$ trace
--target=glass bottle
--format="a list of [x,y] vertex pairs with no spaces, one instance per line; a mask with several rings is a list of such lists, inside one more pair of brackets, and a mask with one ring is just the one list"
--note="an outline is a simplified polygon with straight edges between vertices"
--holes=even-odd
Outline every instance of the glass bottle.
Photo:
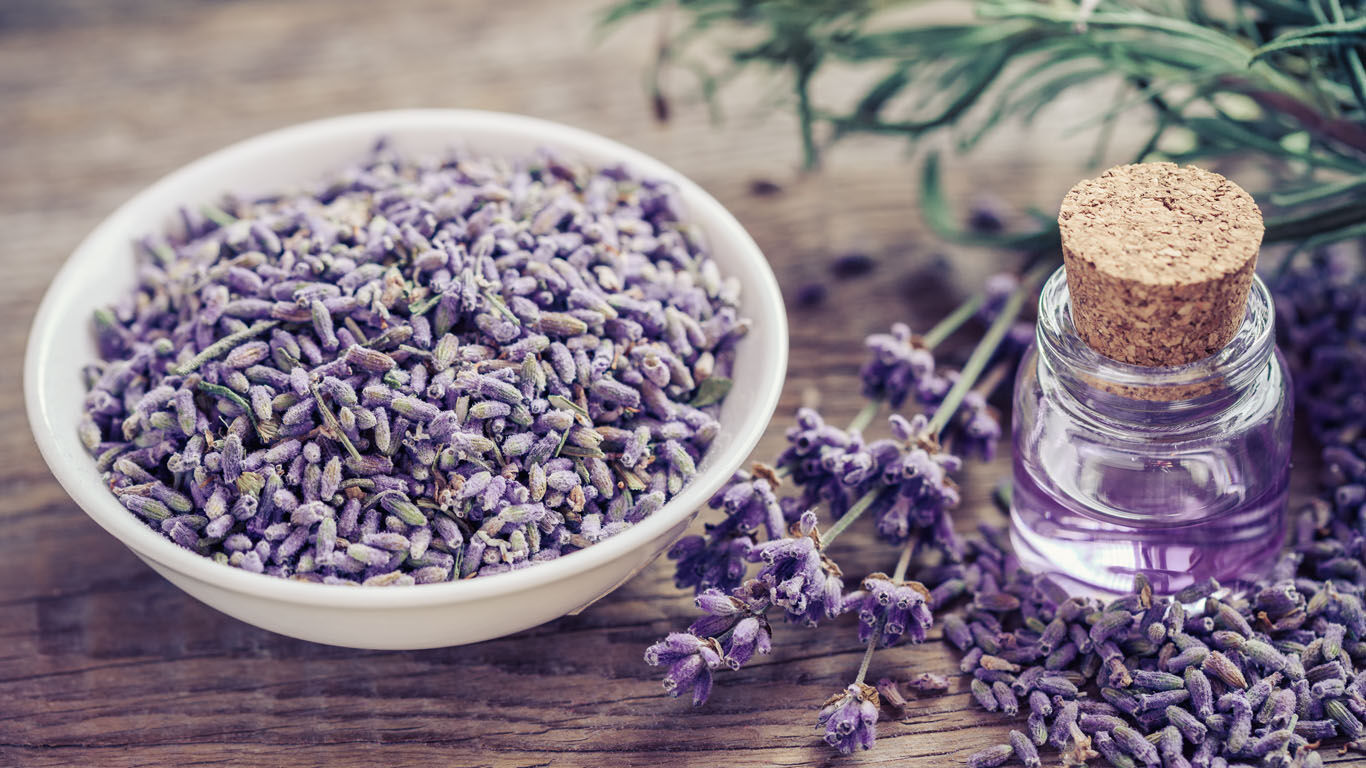
[[1035,344],[1021,362],[1014,394],[1012,538],[1022,566],[1053,574],[1069,588],[1093,592],[1128,592],[1135,573],[1143,572],[1158,593],[1170,593],[1210,576],[1224,583],[1260,575],[1272,565],[1284,541],[1292,424],[1289,371],[1275,347],[1273,301],[1264,283],[1253,277],[1244,319],[1230,340],[1212,356],[1182,365],[1155,367],[1127,364],[1102,355],[1082,341],[1074,324],[1065,269],[1058,269],[1042,288]]

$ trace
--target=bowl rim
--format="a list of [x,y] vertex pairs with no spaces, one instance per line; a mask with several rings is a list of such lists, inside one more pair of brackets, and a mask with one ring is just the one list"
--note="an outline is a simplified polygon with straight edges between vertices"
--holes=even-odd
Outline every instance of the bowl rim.
[[[786,313],[776,278],[757,244],[733,215],[719,201],[681,173],[653,157],[606,137],[556,122],[515,114],[469,109],[408,109],[355,113],[295,124],[238,141],[178,168],[136,193],[97,225],[70,254],[48,286],[30,329],[24,361],[24,395],[31,432],[50,471],[82,510],[139,557],[220,589],[296,604],[373,609],[394,609],[480,600],[521,592],[608,564],[645,545],[702,508],[730,474],[700,474],[656,512],[627,529],[589,547],[521,569],[483,577],[396,588],[357,589],[253,573],[192,553],[155,532],[116,501],[87,462],[70,462],[62,443],[71,444],[76,435],[58,436],[49,419],[52,409],[68,405],[48,401],[46,368],[66,323],[55,314],[61,296],[74,290],[79,266],[101,251],[122,220],[136,215],[147,199],[198,176],[211,177],[215,169],[228,167],[239,158],[328,138],[390,134],[400,137],[405,130],[450,129],[452,146],[458,145],[462,131],[511,133],[566,151],[616,159],[645,175],[668,179],[678,186],[692,220],[705,221],[713,240],[733,240],[738,260],[751,262],[759,289],[746,292],[745,314],[756,323],[768,323],[779,340],[776,365],[753,382],[754,406],[744,412],[729,443],[711,446],[713,467],[740,466],[762,437],[775,410],[784,383],[789,350]],[[77,443],[77,455],[89,459],[88,453]]]

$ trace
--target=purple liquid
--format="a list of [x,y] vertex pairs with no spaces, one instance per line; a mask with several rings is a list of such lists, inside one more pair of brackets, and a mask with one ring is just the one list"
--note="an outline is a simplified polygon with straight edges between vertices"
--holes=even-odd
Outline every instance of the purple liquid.
[[1048,280],[1041,295],[1037,342],[1022,360],[1016,382],[1012,430],[1014,451],[1012,540],[1023,567],[1052,574],[1074,591],[1120,593],[1131,590],[1135,574],[1143,573],[1157,592],[1169,594],[1209,577],[1226,584],[1261,576],[1274,564],[1285,538],[1292,418],[1288,370],[1274,347],[1272,300],[1264,285],[1255,279],[1244,324],[1222,350],[1205,360],[1168,368],[1135,367],[1104,358],[1082,342],[1072,326],[1065,276],[1061,271]]
[[[1289,471],[1280,471],[1277,480],[1260,488],[1255,495],[1235,501],[1225,512],[1208,515],[1199,514],[1197,495],[1174,495],[1166,499],[1172,514],[1141,518],[1115,516],[1089,507],[1038,482],[1018,456],[1014,464],[1012,542],[1023,566],[1033,571],[1053,573],[1075,591],[1118,593],[1130,590],[1135,573],[1143,572],[1158,593],[1171,593],[1211,576],[1224,584],[1253,579],[1271,569],[1283,544]],[[1170,475],[1168,467],[1154,467],[1135,477],[1111,477],[1106,493],[1113,501],[1126,496],[1144,506],[1157,501],[1164,491],[1179,491],[1180,482],[1170,484],[1159,475]],[[1239,494],[1241,483],[1225,480],[1218,489],[1199,489],[1224,498]]]

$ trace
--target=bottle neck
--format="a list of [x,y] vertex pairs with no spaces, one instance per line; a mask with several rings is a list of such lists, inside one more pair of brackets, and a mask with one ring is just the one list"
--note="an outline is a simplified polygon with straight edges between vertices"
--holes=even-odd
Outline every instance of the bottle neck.
[[1270,293],[1261,279],[1254,276],[1244,320],[1234,337],[1215,354],[1204,359],[1178,366],[1150,367],[1126,364],[1101,355],[1081,340],[1073,323],[1065,269],[1059,268],[1042,287],[1036,336],[1040,379],[1051,379],[1062,393],[1107,419],[1148,423],[1195,419],[1219,414],[1236,403],[1256,381],[1274,354],[1274,306]]

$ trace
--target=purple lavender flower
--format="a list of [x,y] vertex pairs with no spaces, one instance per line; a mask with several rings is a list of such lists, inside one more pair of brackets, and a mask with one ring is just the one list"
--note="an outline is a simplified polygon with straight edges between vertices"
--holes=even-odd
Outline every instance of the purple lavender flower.
[[828,286],[822,281],[811,281],[802,284],[798,287],[794,295],[793,302],[797,307],[808,308],[817,306],[824,303],[829,292]]
[[986,234],[993,234],[1001,232],[1005,229],[1005,206],[998,200],[991,198],[983,198],[974,201],[969,210],[967,225],[971,231]]
[[665,639],[649,647],[645,653],[645,661],[652,666],[668,666],[663,682],[666,692],[675,698],[691,691],[694,706],[704,704],[710,693],[713,682],[712,671],[722,665],[723,651],[714,638],[701,638],[688,633],[670,633]]
[[736,622],[729,635],[722,643],[726,665],[736,670],[756,654],[765,655],[771,652],[771,629],[764,617],[748,616]]
[[896,581],[882,573],[873,573],[863,580],[862,590],[846,595],[843,610],[856,610],[859,618],[859,640],[866,643],[878,632],[880,646],[893,646],[904,634],[914,643],[922,643],[934,619],[926,600],[929,593],[917,582]]
[[707,525],[705,534],[685,537],[669,549],[669,557],[677,562],[675,581],[680,588],[691,588],[698,592],[713,586],[728,590],[740,585],[745,573],[745,559],[754,544],[752,535],[762,528],[770,540],[783,536],[785,524],[783,512],[772,489],[776,476],[766,468],[759,468],[753,476],[748,472],[740,471],[711,499],[710,506],[724,511],[726,515],[720,522]]
[[714,637],[720,642],[726,664],[736,670],[756,654],[765,655],[771,651],[771,631],[766,614],[770,604],[767,587],[756,579],[727,594],[717,589],[707,589],[697,595],[695,602],[704,615],[692,623],[688,631],[699,637]]
[[859,749],[864,750],[870,749],[875,742],[879,703],[879,698],[875,688],[864,683],[855,683],[826,702],[818,716],[818,725],[825,728],[825,741],[843,754],[850,754]]
[[857,453],[862,450],[862,440],[860,436],[827,424],[815,410],[803,408],[797,412],[797,424],[789,429],[786,434],[788,446],[778,458],[777,465],[787,470],[791,481],[802,490],[798,506],[806,508],[827,504],[833,517],[841,517],[850,505],[848,488],[842,479],[847,468],[837,457],[842,454]]
[[870,335],[865,342],[871,355],[860,372],[865,397],[875,400],[885,400],[892,408],[900,408],[911,393],[918,391],[922,383],[934,376],[935,362],[933,355],[911,332],[905,324],[897,323],[892,325],[889,333]]
[[711,498],[710,507],[726,512],[726,523],[721,526],[749,533],[755,532],[762,526],[769,539],[780,538],[784,533],[785,521],[771,482],[776,479],[771,470],[760,469],[760,477],[744,471],[739,472]]
[[998,272],[989,276],[983,284],[983,300],[977,314],[982,321],[989,324],[997,318],[1014,292],[1019,288],[1020,280],[1019,276],[1012,272]]
[[839,279],[847,279],[864,276],[872,272],[878,263],[873,257],[866,253],[855,251],[838,256],[830,263],[829,268],[832,275]]
[[695,596],[694,603],[704,614],[689,626],[688,631],[700,637],[720,636],[729,631],[741,618],[751,615],[762,616],[769,604],[766,586],[752,580],[745,583],[744,587],[729,592],[714,588],[703,590]]
[[[1366,399],[1330,374],[1313,384],[1329,394],[1317,405],[1315,435],[1326,444],[1323,478],[1330,492],[1298,516],[1290,550],[1267,579],[1240,594],[1206,582],[1174,596],[1156,595],[1146,579],[1136,578],[1133,593],[1105,601],[1070,596],[1048,577],[1022,571],[1004,530],[986,526],[964,545],[952,533],[950,512],[959,501],[951,476],[962,464],[952,452],[989,454],[1000,429],[984,398],[971,394],[939,435],[927,434],[927,417],[891,418],[892,440],[865,441],[859,431],[830,427],[813,411],[801,411],[780,464],[799,491],[776,502],[786,521],[801,517],[792,535],[753,547],[747,559],[764,563],[757,578],[730,591],[705,590],[697,600],[704,613],[689,630],[716,643],[711,657],[735,667],[770,647],[765,611],[778,604],[793,618],[813,624],[832,605],[858,613],[862,641],[921,638],[931,619],[929,607],[946,608],[962,597],[970,598],[965,613],[943,616],[944,637],[964,653],[959,664],[980,707],[1013,715],[1028,702],[1027,728],[968,760],[975,765],[999,765],[1012,758],[1038,766],[1037,746],[1052,741],[1068,764],[1082,764],[1099,754],[1119,768],[1166,766],[1206,768],[1259,760],[1274,766],[1320,765],[1309,740],[1366,734],[1366,674],[1356,669],[1366,652],[1366,528],[1366,406]],[[944,550],[949,556],[921,569],[917,577],[935,588],[927,593],[878,573],[867,577],[859,591],[841,598],[837,569],[823,555],[810,507],[825,504],[835,519],[848,514],[854,497],[887,539]],[[1298,285],[1291,335],[1353,354],[1366,336],[1366,306],[1353,291]],[[843,753],[871,746],[875,737],[877,692],[859,681],[827,702],[819,718],[828,742]],[[727,488],[715,502],[729,514],[723,524],[754,531],[773,507],[753,505],[754,488],[737,490],[733,504],[725,504]],[[933,409],[957,374],[950,371],[921,380],[916,397]],[[1186,605],[1203,600],[1203,612],[1188,615]],[[1344,361],[1335,359],[1326,370],[1340,371]]]
[[984,461],[991,461],[995,456],[997,444],[1002,434],[999,418],[992,407],[988,405],[984,397],[979,392],[969,392],[964,398],[956,418],[958,427],[954,434],[955,444],[965,456],[978,456]]
[[879,533],[892,543],[902,544],[918,533],[929,531],[936,535],[943,535],[945,544],[953,548],[954,542],[949,524],[949,512],[958,505],[960,498],[956,484],[948,475],[961,469],[961,459],[940,449],[936,443],[923,437],[926,420],[921,414],[909,422],[898,416],[892,416],[892,432],[913,447],[883,467],[881,482],[894,491],[877,510],[876,522]]
[[755,546],[747,556],[750,561],[765,563],[755,577],[769,588],[769,600],[786,611],[790,620],[813,626],[822,618],[832,618],[840,612],[843,585],[839,569],[821,553],[815,515],[808,511],[801,518],[793,537],[774,540]]
[[1284,275],[1277,286],[1277,328],[1295,379],[1297,415],[1306,416],[1313,434],[1325,447],[1348,446],[1360,438],[1362,421],[1366,418],[1366,398],[1360,386],[1366,375],[1366,351],[1361,344],[1366,325],[1366,268],[1359,253],[1353,253],[1351,244],[1344,243],[1317,252],[1308,264]]
[[679,540],[668,551],[669,558],[676,561],[675,584],[680,588],[692,588],[696,593],[715,586],[728,591],[738,586],[743,581],[747,566],[745,562],[754,545],[750,536],[721,531],[715,527],[709,526],[706,535],[690,535]]

